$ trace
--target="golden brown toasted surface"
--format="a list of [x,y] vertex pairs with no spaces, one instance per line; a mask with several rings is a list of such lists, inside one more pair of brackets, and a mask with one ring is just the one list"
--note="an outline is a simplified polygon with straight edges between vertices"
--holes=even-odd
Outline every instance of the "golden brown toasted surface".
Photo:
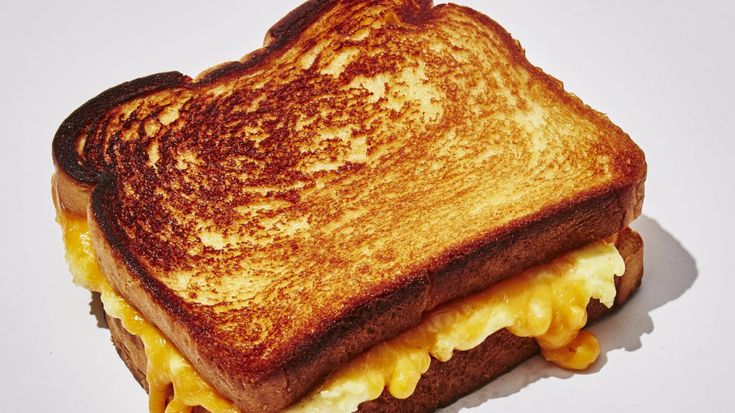
[[[624,132],[561,88],[561,84],[528,63],[519,45],[497,23],[471,10],[453,5],[432,6],[424,0],[308,2],[271,30],[266,46],[238,62],[217,67],[195,80],[177,73],[159,74],[111,88],[73,113],[61,126],[53,144],[56,164],[71,183],[61,202],[80,213],[91,189],[91,219],[97,253],[112,284],[175,343],[214,386],[248,410],[273,410],[296,399],[333,368],[364,348],[419,321],[422,311],[448,299],[469,293],[559,252],[620,230],[640,212],[645,166],[643,154]],[[463,271],[477,250],[504,258],[481,272]],[[524,253],[520,245],[538,249]]]
[[[523,361],[538,353],[539,349],[534,339],[514,336],[506,330],[502,330],[489,337],[477,347],[467,351],[457,351],[448,362],[432,361],[430,368],[422,377],[413,395],[406,399],[396,399],[386,391],[376,400],[360,404],[360,412],[429,412],[452,403],[461,397],[484,385],[500,375],[510,370]],[[590,322],[594,321],[610,312],[620,308],[640,285],[643,274],[643,243],[638,233],[626,228],[617,239],[616,246],[626,263],[626,272],[616,280],[617,293],[615,303],[612,309],[607,308],[594,299],[587,307]],[[125,330],[117,319],[108,317],[112,338],[118,352],[136,379],[145,387],[145,356],[142,342]],[[197,412],[207,413],[204,409],[196,408]]]

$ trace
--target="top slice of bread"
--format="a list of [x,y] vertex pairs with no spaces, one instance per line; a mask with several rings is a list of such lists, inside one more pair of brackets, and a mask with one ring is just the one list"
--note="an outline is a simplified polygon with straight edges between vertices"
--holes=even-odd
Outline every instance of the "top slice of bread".
[[270,30],[264,47],[235,62],[220,65],[193,79],[176,72],[154,75],[110,88],[78,109],[61,124],[53,143],[61,201],[72,212],[87,214],[101,267],[114,286],[169,338],[208,381],[245,411],[273,411],[290,404],[340,364],[379,341],[418,323],[423,312],[442,302],[470,293],[568,250],[619,231],[640,213],[646,168],[643,154],[624,132],[562,88],[562,84],[528,63],[519,44],[493,20],[470,9],[415,0],[319,1],[303,4]]

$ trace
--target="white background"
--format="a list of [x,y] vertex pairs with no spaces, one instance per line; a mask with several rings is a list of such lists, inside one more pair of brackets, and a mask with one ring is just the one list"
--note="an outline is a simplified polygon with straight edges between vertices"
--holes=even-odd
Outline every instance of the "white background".
[[[606,114],[631,135],[646,153],[649,167],[644,214],[635,225],[646,241],[646,271],[644,287],[621,312],[594,327],[605,351],[590,373],[572,375],[535,359],[452,406],[445,411],[565,411],[734,411],[733,298],[735,291],[734,215],[735,142],[735,2],[615,1],[472,1],[467,4],[493,17],[522,42],[531,61],[565,82],[566,88]],[[147,398],[117,356],[105,331],[90,312],[90,293],[71,283],[50,198],[51,139],[59,123],[80,104],[110,86],[154,72],[177,70],[193,75],[213,64],[236,59],[259,45],[267,28],[300,1],[252,2],[234,1],[210,2],[174,1],[148,2],[20,2],[0,5],[0,118],[0,204],[2,223],[0,310],[0,411],[145,412]]]

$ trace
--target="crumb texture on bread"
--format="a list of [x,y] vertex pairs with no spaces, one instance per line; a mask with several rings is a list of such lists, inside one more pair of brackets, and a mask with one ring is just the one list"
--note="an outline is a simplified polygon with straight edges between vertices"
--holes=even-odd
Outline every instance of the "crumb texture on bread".
[[558,247],[561,251],[621,230],[639,211],[646,165],[642,153],[622,130],[563,90],[561,84],[528,63],[519,45],[496,23],[479,13],[454,5],[433,6],[426,0],[308,2],[272,29],[264,47],[240,61],[212,69],[195,80],[176,73],[156,75],[111,88],[72,114],[61,126],[54,142],[54,156],[60,171],[77,183],[80,193],[91,190],[91,220],[95,244],[103,269],[115,287],[174,342],[215,387],[246,410],[273,410],[289,404],[337,365],[368,346],[418,322],[423,311],[452,297],[439,292],[441,276],[477,251],[512,251],[480,280],[459,285],[453,296],[466,294],[548,257],[545,243],[536,254],[516,254],[512,248],[520,238],[529,245],[547,226],[559,231],[568,221],[574,231]]

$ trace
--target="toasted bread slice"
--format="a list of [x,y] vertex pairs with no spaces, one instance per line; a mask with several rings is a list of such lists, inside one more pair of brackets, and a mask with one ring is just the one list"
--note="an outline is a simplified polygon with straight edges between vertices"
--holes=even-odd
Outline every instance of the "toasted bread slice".
[[430,1],[310,1],[293,12],[269,31],[265,46],[239,61],[221,65],[193,80],[177,72],[154,75],[114,87],[83,105],[61,124],[53,143],[61,202],[72,212],[87,214],[101,266],[111,283],[173,342],[211,384],[245,411],[277,410],[295,401],[328,373],[359,352],[419,322],[422,313],[447,300],[476,291],[560,253],[620,231],[640,212],[646,168],[643,154],[624,132],[562,88],[562,84],[528,63],[518,43],[494,21],[474,11],[454,5],[431,6]]
[[[429,412],[452,403],[462,396],[471,392],[487,383],[538,353],[539,349],[534,339],[518,337],[505,330],[501,330],[489,337],[477,347],[471,350],[458,352],[447,362],[433,361],[429,369],[423,376],[413,395],[406,399],[395,399],[386,390],[379,399],[364,403],[360,407],[359,412]],[[625,260],[626,272],[616,279],[617,294],[614,306],[609,309],[595,300],[588,305],[587,311],[591,322],[621,307],[640,285],[643,273],[643,244],[639,234],[627,228],[619,236],[615,245]],[[119,354],[140,384],[146,389],[146,360],[143,344],[139,338],[127,332],[118,319],[108,317],[113,342]],[[198,408],[197,412],[206,413],[206,409]]]

